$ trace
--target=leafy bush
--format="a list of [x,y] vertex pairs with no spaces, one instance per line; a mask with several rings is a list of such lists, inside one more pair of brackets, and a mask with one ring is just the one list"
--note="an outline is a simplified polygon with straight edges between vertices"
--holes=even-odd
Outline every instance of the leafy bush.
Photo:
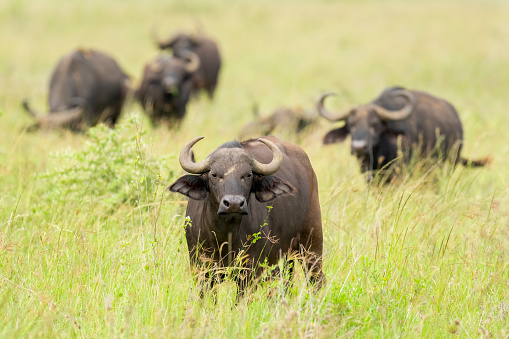
[[162,166],[168,159],[157,159],[150,154],[148,147],[142,140],[142,133],[133,115],[127,122],[119,124],[115,130],[109,128],[104,125],[100,125],[89,129],[87,133],[89,138],[83,150],[68,150],[54,154],[52,158],[56,159],[56,163],[64,163],[59,167],[48,171],[42,175],[44,191],[42,195],[44,199],[53,203],[93,201],[101,210],[110,211],[125,203],[133,205],[140,201],[149,202],[163,180],[163,173],[167,174],[164,182],[168,182],[173,173]]

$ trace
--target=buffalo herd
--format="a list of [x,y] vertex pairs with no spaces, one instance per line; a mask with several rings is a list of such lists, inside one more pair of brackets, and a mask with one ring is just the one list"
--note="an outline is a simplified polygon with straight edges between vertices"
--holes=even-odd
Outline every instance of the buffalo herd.
[[[296,108],[279,108],[263,119],[257,114],[256,121],[245,126],[241,133],[244,138],[250,134],[261,137],[242,141],[230,141],[220,146],[201,162],[195,162],[192,147],[204,137],[193,138],[181,150],[179,159],[182,169],[188,172],[169,186],[169,190],[188,197],[185,228],[191,267],[199,272],[201,293],[231,275],[237,284],[239,297],[253,281],[284,273],[291,279],[296,261],[302,263],[308,283],[318,289],[326,282],[322,269],[323,237],[317,178],[306,152],[296,144],[281,140],[269,134],[286,130],[296,134],[303,132],[307,126],[317,124],[319,116],[339,125],[323,136],[323,144],[341,143],[350,135],[350,148],[370,182],[377,173],[394,168],[395,161],[400,159],[407,164],[416,156],[470,166],[484,166],[489,159],[470,161],[462,157],[463,135],[462,123],[454,106],[445,100],[425,92],[398,87],[389,87],[369,103],[355,106],[339,113],[331,113],[325,107],[325,100],[334,93],[322,94],[316,104],[316,113]],[[62,58],[52,73],[48,94],[49,114],[40,114],[30,108],[27,100],[23,101],[23,107],[34,119],[36,128],[67,128],[81,130],[102,122],[114,128],[129,92],[136,99],[154,124],[178,125],[185,117],[188,102],[203,90],[212,99],[216,90],[222,62],[217,43],[206,36],[178,33],[166,39],[153,38],[160,55],[145,65],[139,85],[132,89],[130,76],[125,73],[113,58],[99,51],[81,48]]]

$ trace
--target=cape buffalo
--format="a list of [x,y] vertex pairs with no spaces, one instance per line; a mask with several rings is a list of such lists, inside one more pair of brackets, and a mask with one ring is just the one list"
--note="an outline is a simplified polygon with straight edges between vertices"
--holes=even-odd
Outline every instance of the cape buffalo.
[[[236,278],[240,297],[249,282],[260,276],[263,270],[260,264],[276,265],[281,257],[301,252],[310,281],[320,287],[324,280],[321,261],[323,240],[320,208],[316,175],[305,152],[297,145],[283,141],[273,136],[240,142],[234,141],[221,145],[202,162],[196,163],[191,160],[189,154],[193,145],[204,137],[197,137],[186,144],[181,151],[179,160],[183,170],[197,175],[185,175],[174,182],[169,188],[173,192],[178,192],[190,198],[186,213],[189,223],[185,230],[192,268],[210,268],[206,275],[208,283],[212,285],[217,281],[211,273],[216,268],[234,266],[234,260],[241,272]],[[291,255],[287,260],[294,260],[296,256]],[[292,273],[293,265],[287,268]]]
[[120,115],[128,87],[129,77],[122,70],[114,59],[104,53],[90,49],[79,49],[61,58],[51,77],[49,93],[49,103],[50,111],[48,115],[42,115],[29,108],[28,101],[24,100],[23,105],[27,112],[31,114],[37,121],[37,126],[54,127],[69,126],[74,129],[78,129],[83,123],[92,127],[100,122],[104,122],[113,127]]
[[182,59],[164,55],[159,56],[154,60],[148,63],[144,69],[142,82],[134,95],[140,102],[144,109],[151,117],[153,123],[157,123],[163,120],[182,120],[185,114],[187,105],[192,88],[192,77],[199,65],[199,59],[194,53],[188,53],[189,60]]
[[263,117],[260,116],[256,107],[254,108],[255,120],[245,125],[242,129],[239,137],[244,138],[254,135],[266,135],[278,133],[286,134],[290,135],[299,133],[307,127],[315,123],[316,122],[316,118],[307,113],[302,109],[297,107],[295,108],[280,108],[275,110],[269,116]]
[[193,91],[197,92],[203,89],[208,93],[208,97],[212,99],[217,85],[219,72],[221,65],[221,58],[218,47],[215,41],[206,37],[190,35],[191,34],[178,33],[166,40],[159,40],[156,36],[154,38],[159,49],[163,50],[170,49],[173,51],[173,56],[180,58],[185,58],[189,52],[194,52],[199,58],[201,64],[193,76]]
[[424,92],[405,89],[401,87],[386,88],[372,103],[357,106],[340,114],[333,115],[324,108],[324,99],[333,93],[323,94],[319,100],[317,105],[319,113],[327,119],[334,122],[339,121],[346,122],[343,127],[332,130],[325,135],[323,142],[329,144],[344,141],[347,135],[351,134],[351,153],[359,159],[362,172],[379,170],[390,164],[398,155],[398,149],[406,155],[405,161],[409,161],[413,151],[417,151],[422,156],[430,156],[453,159],[454,163],[470,164],[474,166],[483,166],[487,160],[469,161],[460,157],[463,140],[463,131],[461,122],[454,107],[448,102]]

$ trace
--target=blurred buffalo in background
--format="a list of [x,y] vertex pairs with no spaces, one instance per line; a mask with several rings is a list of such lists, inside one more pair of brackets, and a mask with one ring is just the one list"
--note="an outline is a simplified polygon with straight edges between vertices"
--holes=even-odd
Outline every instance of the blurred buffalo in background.
[[120,115],[129,86],[129,76],[124,72],[113,58],[101,52],[91,49],[85,49],[81,48],[63,57],[58,63],[51,76],[49,94],[49,102],[50,112],[46,115],[42,115],[31,109],[27,100],[23,100],[23,108],[36,119],[36,127],[58,128],[63,127],[69,127],[74,130],[78,130],[85,126],[93,126],[102,122],[114,127]]
[[149,116],[154,124],[164,121],[169,123],[181,121],[186,113],[186,108],[193,86],[193,75],[199,67],[200,63],[199,59],[195,53],[187,52],[187,58],[178,58],[166,55],[161,55],[146,65],[143,72],[142,82],[136,91],[135,96]]
[[326,134],[323,141],[325,145],[344,141],[349,133],[351,137],[351,153],[357,157],[361,164],[361,172],[377,171],[391,164],[398,156],[398,151],[402,151],[405,156],[405,161],[408,162],[413,152],[417,152],[420,156],[430,156],[444,159],[449,158],[456,162],[464,165],[481,166],[485,165],[488,160],[469,161],[460,156],[463,140],[463,129],[457,111],[449,102],[424,92],[405,89],[401,87],[392,87],[384,90],[378,98],[367,104],[356,106],[339,114],[332,115],[324,107],[324,99],[333,93],[323,94],[319,100],[317,106],[319,113],[328,120],[335,122],[344,121],[344,126],[333,130]]
[[193,92],[198,92],[203,89],[207,92],[208,96],[212,99],[218,82],[218,77],[221,66],[221,58],[217,44],[214,40],[200,35],[194,35],[182,33],[178,33],[165,40],[160,40],[154,32],[153,37],[159,49],[164,50],[171,49],[174,57],[183,59],[187,58],[188,52],[193,52],[199,57],[200,63],[199,67],[193,76]]
[[281,134],[285,136],[295,135],[317,122],[317,116],[309,113],[299,107],[291,108],[284,107],[276,109],[269,115],[265,117],[260,116],[257,105],[253,110],[255,120],[244,125],[240,133],[240,140],[258,136],[266,136],[272,134]]

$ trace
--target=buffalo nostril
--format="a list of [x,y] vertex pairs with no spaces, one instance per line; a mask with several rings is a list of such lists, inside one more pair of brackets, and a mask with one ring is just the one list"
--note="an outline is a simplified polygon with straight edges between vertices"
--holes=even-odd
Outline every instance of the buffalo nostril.
[[223,200],[223,204],[225,207],[229,207],[229,202],[227,200]]
[[362,150],[366,148],[368,143],[364,140],[353,140],[351,145],[354,150],[358,151]]
[[240,203],[240,207],[243,207],[244,206],[244,202],[246,201],[241,201]]

